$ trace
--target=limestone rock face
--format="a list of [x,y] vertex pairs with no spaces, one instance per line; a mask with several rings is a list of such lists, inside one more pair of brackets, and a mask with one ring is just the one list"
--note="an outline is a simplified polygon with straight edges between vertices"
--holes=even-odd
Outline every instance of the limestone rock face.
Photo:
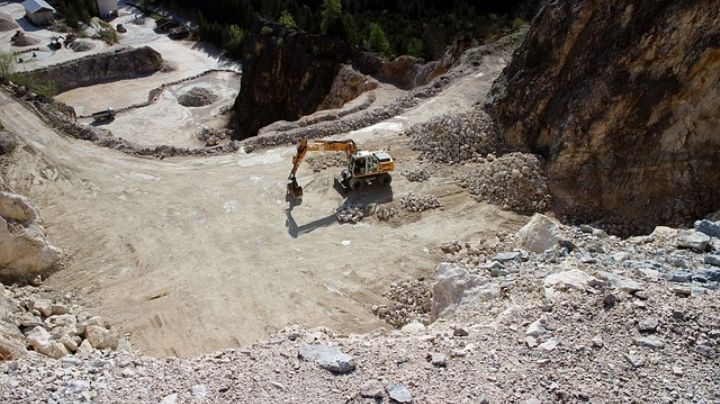
[[44,229],[40,226],[41,218],[38,209],[26,197],[6,192],[0,192],[0,278],[22,278],[46,271],[58,262],[62,255],[61,251],[50,243],[47,238]]
[[32,71],[31,74],[52,81],[59,93],[65,92],[75,88],[106,82],[128,79],[157,72],[163,67],[163,60],[161,54],[148,46],[139,48],[123,48],[108,52],[91,55],[78,59]]
[[624,0],[609,2],[598,0],[557,0],[544,3],[523,43],[516,52],[512,61],[494,85],[486,104],[510,150],[532,151],[547,159],[547,174],[556,212],[588,222],[608,216],[614,223],[624,223],[639,231],[652,230],[654,224],[680,224],[720,208],[720,193],[709,190],[720,181],[720,36],[720,7],[714,1]]
[[318,109],[320,110],[325,109],[340,108],[346,103],[354,99],[364,92],[372,90],[378,87],[378,82],[372,78],[362,74],[353,69],[350,65],[342,64],[334,81],[330,91],[321,104]]
[[236,125],[235,138],[240,139],[254,136],[260,128],[275,121],[284,120],[292,121],[316,111],[330,91],[341,63],[351,60],[352,48],[343,41],[329,37],[293,31],[282,26],[259,20],[254,23],[245,44],[243,62],[243,72],[240,93],[235,101]]
[[427,62],[422,59],[406,55],[399,56],[389,60],[368,52],[361,52],[356,55],[353,60],[354,67],[363,73],[375,77],[378,81],[389,83],[406,90],[427,84],[435,78],[448,72],[464,52],[472,46],[472,40],[468,38],[462,38],[455,41],[446,51],[440,60]]

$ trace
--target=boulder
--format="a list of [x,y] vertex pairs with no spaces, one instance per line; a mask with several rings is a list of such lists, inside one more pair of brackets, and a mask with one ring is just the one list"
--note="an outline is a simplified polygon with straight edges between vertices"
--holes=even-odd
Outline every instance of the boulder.
[[720,267],[720,255],[716,254],[711,254],[713,255],[706,255],[704,258],[704,262],[707,264]]
[[433,320],[438,318],[448,309],[452,309],[459,304],[464,298],[472,296],[474,298],[481,299],[494,298],[500,296],[500,288],[496,285],[488,284],[480,277],[475,275],[471,275],[468,271],[455,264],[449,263],[441,263],[436,270],[436,274],[435,281],[432,286],[432,294],[431,317]]
[[688,233],[687,233],[680,236],[677,241],[677,246],[681,248],[694,250],[700,252],[704,252],[707,248],[710,241],[710,236],[700,232],[693,231]]
[[42,327],[35,327],[26,334],[27,343],[37,352],[52,358],[57,359],[61,358],[68,354],[68,351],[63,344],[52,339],[51,335]]
[[388,395],[391,400],[395,402],[404,404],[408,404],[413,402],[413,398],[411,393],[405,386],[398,384],[392,383],[394,384],[389,384],[386,388]]
[[7,220],[11,220],[19,222],[42,222],[39,210],[32,202],[30,199],[24,196],[7,192],[0,191],[0,216]]
[[556,246],[559,240],[557,236],[558,227],[556,223],[545,215],[539,214],[535,214],[526,225],[521,228],[517,233],[517,247],[530,252],[541,253]]
[[9,225],[5,219],[0,217],[0,276],[9,278],[18,277],[26,277],[45,272],[54,266],[61,258],[62,254],[60,250],[49,242],[43,229],[36,225],[26,227],[19,225]]
[[42,316],[47,317],[51,316],[52,312],[52,301],[48,299],[42,299],[42,298],[34,301],[32,305],[32,309],[38,311]]
[[100,326],[94,325],[88,325],[85,330],[85,337],[90,344],[95,349],[116,349],[119,341],[119,337],[117,333]]
[[23,196],[6,192],[0,192],[0,277],[11,279],[16,278],[30,278],[51,268],[61,259],[62,252],[48,241],[45,231],[40,225],[42,219],[38,209],[29,199]]
[[546,162],[547,177],[555,213],[583,222],[612,221],[615,233],[650,232],[656,224],[685,225],[696,218],[720,209],[720,193],[708,191],[720,181],[720,138],[716,131],[720,125],[718,79],[720,64],[720,6],[710,1],[690,2],[633,0],[608,3],[595,0],[557,0],[544,2],[512,60],[492,87],[486,106],[510,151],[527,151],[541,155]]
[[336,346],[321,344],[304,344],[299,347],[299,357],[307,361],[315,362],[321,367],[331,372],[340,374],[349,373],[355,370],[355,364],[351,356],[344,353]]
[[714,237],[720,238],[720,223],[704,219],[694,223],[694,227],[696,231],[703,233],[709,236]]
[[20,338],[13,338],[3,335],[3,333],[0,333],[0,362],[5,361],[13,360],[17,360],[29,354],[23,342]]

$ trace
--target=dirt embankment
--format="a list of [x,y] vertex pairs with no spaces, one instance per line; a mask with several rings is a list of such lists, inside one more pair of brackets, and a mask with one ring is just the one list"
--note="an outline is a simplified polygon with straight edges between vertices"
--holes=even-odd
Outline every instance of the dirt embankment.
[[163,60],[161,54],[149,47],[136,48],[138,49],[123,48],[110,52],[97,54],[36,70],[29,73],[38,78],[48,80],[54,83],[58,92],[60,93],[80,87],[88,86],[100,83],[135,78],[140,76],[153,74],[163,68]]

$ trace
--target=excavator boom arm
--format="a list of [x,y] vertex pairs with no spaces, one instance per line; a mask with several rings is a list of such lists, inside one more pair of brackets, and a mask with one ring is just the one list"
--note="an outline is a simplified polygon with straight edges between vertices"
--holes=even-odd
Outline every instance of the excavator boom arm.
[[349,156],[357,152],[357,147],[354,141],[349,139],[336,141],[326,140],[315,140],[309,143],[307,138],[302,138],[297,145],[297,150],[293,158],[293,165],[288,180],[288,193],[298,198],[302,196],[302,188],[297,184],[296,173],[308,152],[344,152]]

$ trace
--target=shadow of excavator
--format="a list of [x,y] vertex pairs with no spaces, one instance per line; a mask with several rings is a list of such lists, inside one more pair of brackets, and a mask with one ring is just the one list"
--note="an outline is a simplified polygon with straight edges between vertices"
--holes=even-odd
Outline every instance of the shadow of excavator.
[[[336,182],[334,187],[337,192],[345,198],[341,207],[363,205],[372,207],[378,204],[392,202],[393,198],[393,192],[391,186],[378,184],[367,187],[359,191],[352,192],[348,192]],[[291,237],[297,238],[301,235],[306,234],[323,227],[327,227],[334,224],[338,224],[335,212],[329,215],[299,226],[292,215],[293,209],[302,204],[302,198],[296,198],[288,193],[285,201],[289,203],[286,213],[286,226]]]

